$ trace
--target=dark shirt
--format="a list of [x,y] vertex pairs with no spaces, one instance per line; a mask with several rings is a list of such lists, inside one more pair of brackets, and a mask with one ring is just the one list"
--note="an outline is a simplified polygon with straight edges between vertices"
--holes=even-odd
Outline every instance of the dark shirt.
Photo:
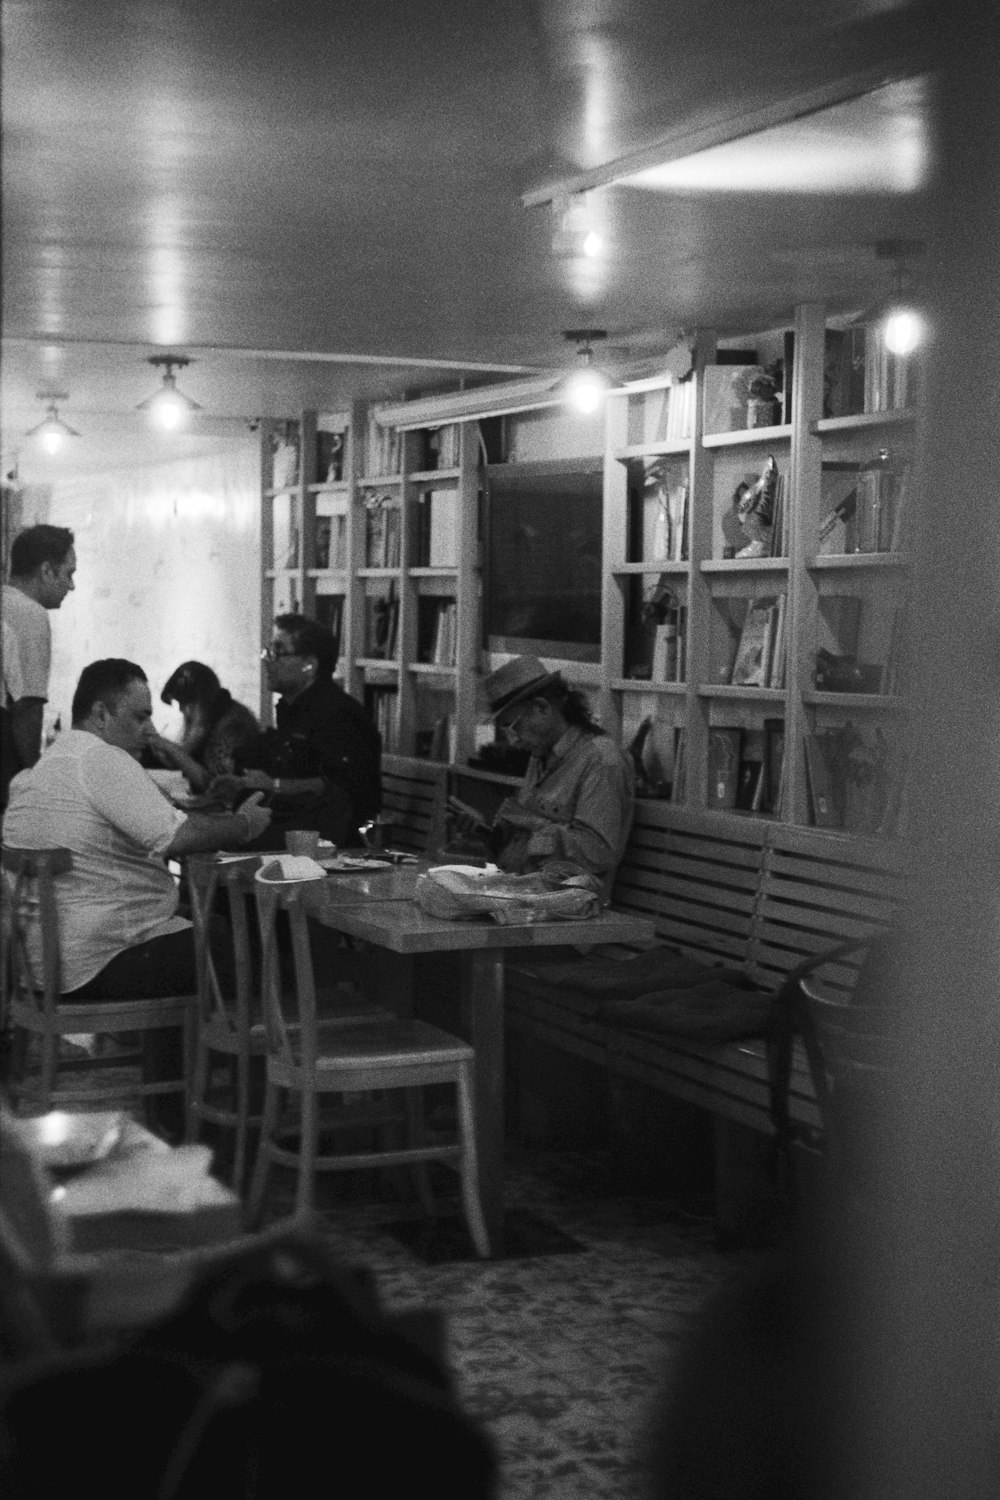
[[336,843],[358,842],[357,829],[381,809],[381,736],[360,703],[330,680],[319,680],[293,700],[279,699],[276,708],[277,727],[238,747],[235,757],[239,770],[260,769],[279,779],[323,778],[324,790],[319,795],[276,797],[273,804],[272,831],[281,837],[274,846],[281,847],[284,831],[296,827],[313,828]]

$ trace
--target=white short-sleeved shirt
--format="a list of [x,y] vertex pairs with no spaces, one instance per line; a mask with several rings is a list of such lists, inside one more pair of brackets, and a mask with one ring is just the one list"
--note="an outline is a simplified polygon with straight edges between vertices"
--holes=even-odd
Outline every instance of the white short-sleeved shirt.
[[2,705],[6,706],[25,697],[39,698],[47,701],[51,660],[51,628],[48,611],[40,604],[8,583],[2,586],[3,675],[2,680]]
[[63,731],[34,766],[13,777],[3,830],[4,843],[14,848],[66,847],[73,853],[73,869],[57,877],[63,992],[83,986],[120,952],[148,939],[185,928],[191,924],[176,914],[179,895],[162,855],[187,817],[169,803],[134,757],[85,730]]

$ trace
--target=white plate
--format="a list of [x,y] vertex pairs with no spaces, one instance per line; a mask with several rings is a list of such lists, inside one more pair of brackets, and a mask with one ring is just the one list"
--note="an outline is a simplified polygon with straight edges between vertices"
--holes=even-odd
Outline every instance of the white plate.
[[45,1115],[20,1119],[15,1122],[18,1132],[38,1154],[46,1167],[54,1170],[78,1168],[101,1160],[109,1154],[121,1136],[124,1117],[121,1112],[97,1112],[75,1113],[53,1111]]

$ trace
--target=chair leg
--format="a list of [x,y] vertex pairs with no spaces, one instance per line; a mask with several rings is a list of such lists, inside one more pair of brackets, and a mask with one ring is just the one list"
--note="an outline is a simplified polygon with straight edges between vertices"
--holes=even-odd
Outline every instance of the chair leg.
[[477,1254],[486,1260],[490,1255],[489,1238],[480,1200],[478,1162],[475,1135],[475,1124],[472,1097],[471,1065],[466,1064],[460,1068],[457,1078],[459,1132],[462,1150],[460,1175],[463,1206],[467,1223]]
[[[424,1126],[423,1093],[419,1088],[411,1088],[403,1090],[409,1145],[418,1146],[424,1143]],[[427,1162],[416,1162],[411,1168],[418,1199],[427,1218],[433,1218],[435,1214],[435,1204],[430,1182],[428,1166]]]
[[300,1094],[300,1125],[299,1162],[295,1206],[295,1218],[308,1218],[312,1211],[319,1137],[319,1098],[314,1089],[301,1089]]
[[203,1120],[201,1113],[208,1092],[209,1050],[200,1036],[195,1042],[193,1067],[186,1116],[185,1141],[190,1142],[196,1140],[200,1137]]
[[263,1115],[247,1215],[250,1229],[258,1227],[262,1216],[270,1165],[270,1144],[278,1113],[278,1091],[269,1079],[266,1086]]

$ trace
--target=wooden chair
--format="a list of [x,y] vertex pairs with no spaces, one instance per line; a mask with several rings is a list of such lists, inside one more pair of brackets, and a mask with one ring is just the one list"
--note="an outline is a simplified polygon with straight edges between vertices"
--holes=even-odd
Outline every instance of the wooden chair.
[[[188,1102],[187,1139],[198,1139],[206,1122],[233,1131],[232,1184],[242,1192],[247,1170],[249,1132],[260,1125],[261,1112],[252,1105],[251,1075],[256,1061],[262,1078],[267,1045],[259,983],[254,972],[254,951],[260,951],[255,932],[254,875],[262,860],[257,854],[221,861],[211,854],[194,855],[185,860],[185,874],[193,921],[198,982],[198,1010],[194,1029],[192,1078]],[[318,992],[319,1027],[342,1022],[386,1017],[389,1013],[360,994],[355,985],[339,983]],[[227,919],[232,944],[232,985],[222,986],[209,938],[210,919],[218,911]],[[228,1079],[219,1088],[216,1063],[225,1062]]]
[[[257,882],[257,899],[263,951],[262,966],[268,1049],[264,1116],[249,1205],[249,1222],[257,1224],[262,1213],[270,1166],[275,1163],[297,1168],[295,1217],[305,1219],[312,1214],[315,1172],[409,1165],[419,1168],[436,1159],[459,1172],[465,1218],[477,1253],[486,1258],[490,1250],[479,1198],[473,1103],[473,1049],[461,1039],[416,1019],[402,1018],[347,1024],[320,1035],[307,917],[300,903],[301,885],[271,886]],[[320,1153],[320,1104],[323,1097],[403,1091],[410,1136],[404,1146]],[[417,1091],[442,1083],[454,1084],[457,1096],[457,1138],[443,1143],[423,1143]],[[285,995],[276,942],[277,921],[281,912],[287,913],[291,929],[293,966],[289,996]],[[283,1119],[280,1107],[287,1102],[293,1107]],[[298,1026],[289,1026],[288,1016],[295,1016]]]
[[[7,877],[4,976],[7,998],[4,1028],[8,1035],[6,1092],[15,1111],[41,1112],[57,1106],[81,1102],[82,1092],[65,1084],[67,1072],[113,1070],[117,1076],[107,1083],[88,1083],[85,1092],[87,1108],[110,1103],[124,1105],[139,1097],[185,1093],[192,1018],[195,1010],[195,994],[146,999],[62,1001],[56,877],[72,868],[72,853],[65,849],[21,849],[4,847],[1,861]],[[147,1082],[122,1076],[134,1055],[67,1057],[61,1039],[83,1033],[101,1037],[148,1032],[168,1028],[181,1028],[184,1037],[183,1064],[178,1078]]]
[[[884,1001],[878,975],[892,939],[883,933],[873,938],[847,941],[815,957],[790,975],[778,997],[778,1005],[784,1008],[784,1030],[787,1036],[799,1035],[805,1051],[823,1126],[823,1149],[834,1185],[853,1199],[865,1199],[871,1186],[876,1143],[885,1125],[884,1108],[887,1088],[898,1054],[895,1038],[897,1011]],[[828,976],[845,958],[860,951],[864,954],[853,988],[834,987]]]

